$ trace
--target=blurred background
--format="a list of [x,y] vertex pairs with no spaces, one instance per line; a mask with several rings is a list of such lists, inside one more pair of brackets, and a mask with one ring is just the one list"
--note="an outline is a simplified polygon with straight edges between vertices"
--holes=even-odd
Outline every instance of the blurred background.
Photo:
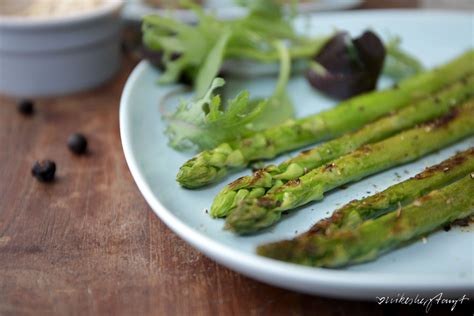
[[[192,24],[197,20],[192,12],[183,8],[179,1],[165,0],[0,0],[0,9],[0,93],[17,97],[34,97],[62,95],[93,88],[100,85],[114,77],[122,65],[121,58],[124,51],[135,63],[144,57],[141,42],[141,18],[148,14],[164,14],[173,16]],[[296,7],[298,12],[305,13],[340,10],[407,8],[416,8],[470,10],[474,10],[474,1],[470,0],[307,0],[300,0]],[[194,2],[213,12],[222,19],[231,19],[246,13],[238,4],[244,0],[195,0]],[[292,4],[293,0],[281,0]]]

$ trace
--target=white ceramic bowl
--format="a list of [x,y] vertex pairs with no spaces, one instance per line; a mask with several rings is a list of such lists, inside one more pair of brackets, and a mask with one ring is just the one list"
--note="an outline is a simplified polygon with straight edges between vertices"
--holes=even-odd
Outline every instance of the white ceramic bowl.
[[120,12],[122,5],[122,1],[116,0],[110,0],[95,9],[62,17],[36,17],[0,16],[0,93],[20,97],[31,97],[61,95],[94,87],[101,84],[114,75],[120,66]]

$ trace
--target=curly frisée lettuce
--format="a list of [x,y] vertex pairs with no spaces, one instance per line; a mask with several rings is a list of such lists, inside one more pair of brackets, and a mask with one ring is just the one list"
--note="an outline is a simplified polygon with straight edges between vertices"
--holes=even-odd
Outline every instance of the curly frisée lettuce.
[[164,118],[168,124],[166,132],[170,139],[169,144],[177,150],[202,149],[212,148],[221,143],[236,139],[250,134],[256,131],[282,122],[293,117],[293,107],[289,98],[286,94],[285,90],[291,71],[291,62],[287,48],[281,42],[273,43],[281,57],[279,76],[274,93],[269,99],[250,99],[249,91],[242,91],[234,98],[229,100],[226,105],[222,104],[221,97],[214,94],[215,90],[224,86],[225,80],[221,78],[214,78],[210,86],[202,97],[189,101],[183,101],[173,114],[164,114]]

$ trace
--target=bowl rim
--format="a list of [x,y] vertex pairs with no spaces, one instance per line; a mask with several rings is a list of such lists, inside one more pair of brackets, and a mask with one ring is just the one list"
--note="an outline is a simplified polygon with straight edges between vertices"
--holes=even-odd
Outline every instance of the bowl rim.
[[74,24],[78,24],[106,16],[116,14],[118,14],[124,5],[125,0],[107,0],[99,6],[90,10],[83,12],[73,13],[63,16],[40,16],[30,17],[10,15],[0,15],[0,27],[20,29],[43,28],[51,28]]

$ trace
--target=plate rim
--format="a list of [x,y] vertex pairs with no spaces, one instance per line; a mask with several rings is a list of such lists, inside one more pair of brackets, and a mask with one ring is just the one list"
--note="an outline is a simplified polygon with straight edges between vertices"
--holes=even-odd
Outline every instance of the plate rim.
[[[183,222],[170,211],[155,197],[142,172],[133,151],[130,117],[129,113],[133,107],[130,101],[137,82],[140,78],[151,66],[147,61],[141,61],[133,70],[127,80],[120,99],[119,120],[120,135],[125,158],[133,178],[139,190],[155,214],[175,233],[194,248],[213,260],[237,272],[265,283],[292,290],[309,294],[316,294],[331,297],[340,297],[354,299],[370,299],[374,300],[376,296],[385,293],[412,293],[417,294],[442,292],[453,295],[474,289],[471,278],[453,280],[451,277],[434,276],[422,277],[418,275],[405,275],[399,276],[395,274],[375,272],[365,272],[309,267],[283,262],[236,250],[210,238]],[[440,10],[360,10],[350,14],[374,15],[399,13],[410,13],[433,12],[440,14]],[[447,11],[445,15],[466,15],[466,13]],[[348,14],[335,12],[330,15],[343,15]]]

